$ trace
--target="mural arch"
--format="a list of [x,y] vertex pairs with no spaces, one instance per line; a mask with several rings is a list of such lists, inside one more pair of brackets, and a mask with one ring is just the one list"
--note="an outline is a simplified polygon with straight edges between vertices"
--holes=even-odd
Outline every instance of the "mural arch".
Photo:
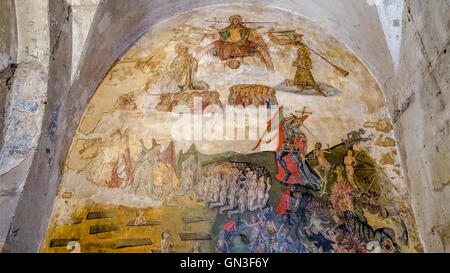
[[324,27],[300,15],[273,7],[244,5],[223,5],[195,9],[166,20],[150,29],[111,69],[91,99],[81,121],[69,152],[44,246],[43,252],[67,252],[66,243],[78,241],[82,252],[401,252],[420,251],[408,194],[383,91],[361,60]]

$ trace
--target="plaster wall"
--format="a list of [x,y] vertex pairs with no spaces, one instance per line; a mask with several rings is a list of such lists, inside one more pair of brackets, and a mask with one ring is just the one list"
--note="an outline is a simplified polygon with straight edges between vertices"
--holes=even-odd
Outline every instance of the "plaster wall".
[[[70,79],[71,71],[69,65],[72,59],[71,48],[72,35],[65,30],[51,35],[52,55],[50,61],[54,65],[53,69],[58,75],[57,81],[49,81],[52,86],[48,87],[48,103],[43,122],[44,130],[20,201],[10,230],[17,230],[14,234],[9,234],[4,251],[34,252],[39,250],[46,231],[61,173],[74,134],[89,100],[113,63],[128,50],[141,35],[152,26],[165,19],[186,11],[208,5],[219,4],[236,3],[236,1],[198,1],[192,2],[166,1],[139,1],[103,1],[99,5],[85,45],[84,53],[80,60],[79,74],[74,79],[72,88],[66,78]],[[345,43],[365,62],[381,82],[386,82],[391,76],[383,67],[392,67],[392,63],[382,30],[379,23],[376,8],[368,5],[365,1],[339,1],[321,0],[318,1],[239,1],[261,5],[270,5],[285,9],[296,11],[325,26]],[[60,1],[50,1],[50,17],[64,16]],[[60,21],[52,19],[56,24],[55,28],[64,29],[65,24]],[[71,53],[70,60],[66,59],[67,51]]]
[[[10,88],[10,80],[14,73],[16,66],[13,64],[17,62],[17,28],[14,0],[6,0],[0,2],[0,143],[3,143],[6,113],[7,107],[7,98]],[[11,221],[10,217],[11,213],[11,208],[15,206],[17,198],[11,197],[0,197],[0,201],[2,204],[2,211],[0,214],[0,221],[1,225],[0,230],[0,252],[1,250]],[[4,190],[0,190],[2,196],[5,195]]]
[[[50,246],[53,239],[80,233],[89,222],[72,225],[73,217],[83,216],[85,210],[102,211],[102,207],[84,207],[80,204],[112,204],[132,208],[136,207],[143,208],[148,215],[165,215],[164,219],[173,218],[172,222],[161,222],[170,232],[182,232],[182,229],[174,231],[175,227],[184,225],[176,215],[180,212],[167,209],[158,197],[138,188],[140,174],[134,173],[133,186],[116,189],[111,183],[110,169],[120,148],[116,137],[112,142],[110,136],[116,132],[127,131],[130,150],[130,162],[138,162],[143,149],[139,140],[145,141],[148,148],[153,137],[163,148],[173,142],[175,155],[185,151],[194,144],[199,153],[212,156],[224,153],[235,152],[248,155],[250,159],[258,150],[252,150],[257,140],[256,136],[241,137],[236,141],[229,139],[212,140],[208,125],[208,120],[217,125],[224,121],[225,115],[218,114],[214,118],[204,117],[203,128],[193,129],[203,133],[203,139],[184,136],[180,131],[190,131],[189,121],[167,113],[163,105],[175,105],[159,99],[159,92],[177,92],[179,82],[171,75],[174,62],[179,65],[183,63],[177,55],[181,46],[186,45],[189,52],[195,52],[219,38],[217,32],[209,29],[211,22],[221,21],[225,27],[229,14],[239,14],[245,21],[264,22],[251,27],[255,29],[252,36],[262,35],[261,43],[267,46],[275,71],[268,71],[265,65],[250,56],[245,57],[246,63],[234,71],[215,58],[197,57],[199,61],[193,82],[205,82],[223,107],[238,104],[243,96],[237,96],[235,102],[227,100],[230,86],[245,83],[256,83],[275,88],[277,104],[283,106],[283,113],[301,111],[305,105],[313,114],[306,120],[309,132],[305,133],[309,141],[308,152],[313,149],[312,141],[320,141],[325,145],[335,146],[342,142],[342,137],[367,125],[366,133],[372,137],[362,144],[382,171],[384,179],[371,177],[365,185],[375,192],[382,187],[387,191],[375,193],[384,199],[377,204],[391,211],[389,221],[372,216],[369,223],[378,228],[397,222],[392,227],[395,234],[407,233],[408,240],[397,240],[402,251],[422,251],[417,239],[407,192],[398,160],[396,146],[385,104],[384,94],[366,68],[360,61],[331,35],[303,17],[275,8],[239,4],[223,6],[212,6],[190,11],[164,21],[150,29],[112,68],[91,99],[78,129],[66,162],[62,181],[59,188],[43,252],[66,251],[60,248]],[[293,29],[303,34],[305,43],[351,72],[346,78],[338,74],[325,62],[316,56],[312,56],[314,79],[334,87],[334,91],[326,87],[330,95],[325,98],[313,93],[296,93],[285,84],[296,74],[291,61],[296,59],[296,48],[285,47],[281,48],[264,34],[270,29]],[[180,197],[175,199],[182,208],[189,208],[191,217],[205,213],[203,205],[183,200],[184,193],[180,192]],[[111,251],[88,246],[96,239],[91,236],[84,237],[81,232],[79,239],[82,251]],[[388,120],[389,125],[381,131],[371,128],[370,122],[381,120]],[[271,201],[276,203],[279,182],[273,181],[270,196]],[[161,230],[152,229],[145,234],[158,243]],[[123,107],[121,98],[129,96],[135,107]],[[261,145],[261,151],[275,151],[276,141],[269,145]],[[127,211],[118,211],[127,223],[134,213]],[[256,124],[241,124],[251,132],[258,131]],[[210,233],[215,238],[215,232],[206,226],[195,230]],[[190,251],[183,242],[177,241],[176,245],[183,251]],[[372,174],[358,172],[358,180],[362,181]],[[234,120],[227,117],[226,127],[234,126]],[[333,178],[324,177],[331,190]],[[116,238],[127,238],[127,234],[115,233]],[[268,164],[274,160],[274,156],[262,161]],[[404,211],[401,222],[397,216],[400,210]],[[144,68],[138,64],[151,58]],[[154,181],[159,182],[158,169],[154,175]],[[220,220],[215,217],[213,226],[220,225]],[[388,136],[393,144],[381,141]],[[112,218],[113,223],[121,224],[120,220]],[[268,120],[260,117],[264,127]],[[337,160],[329,164],[337,165],[341,159]],[[180,99],[179,104],[190,103]],[[217,137],[224,136],[219,132],[215,132]],[[145,253],[150,249],[138,249]],[[180,94],[188,96],[189,91]],[[182,186],[175,182],[175,188]]]
[[17,58],[17,32],[15,10],[15,5],[13,0],[5,0],[0,3],[0,71],[6,68],[8,64],[16,62]]
[[402,39],[402,17],[403,13],[404,1],[402,0],[389,0],[387,1],[378,1],[380,2],[377,6],[380,21],[382,25],[392,58],[396,67],[398,67],[398,61],[400,52],[400,48]]
[[72,80],[73,80],[77,72],[80,58],[83,52],[86,40],[100,0],[69,0],[67,4],[71,5],[73,21],[72,26]]
[[40,121],[42,117],[47,87],[48,54],[50,49],[49,34],[48,1],[27,1],[8,1],[2,2],[2,13],[6,13],[2,20],[2,55],[9,56],[6,62],[2,56],[2,69],[4,63],[9,64],[14,62],[14,66],[9,66],[9,72],[3,71],[6,88],[2,93],[2,134],[0,148],[0,175],[7,173],[14,168],[28,156],[28,152],[35,149],[40,133],[41,125]]
[[44,66],[44,70],[48,68],[48,60],[50,47],[49,40],[49,20],[48,15],[49,1],[47,0],[40,1],[27,0],[15,1],[15,5],[17,17],[18,47],[18,62],[33,62],[35,61],[40,63]]
[[[8,1],[2,1],[0,9],[1,14],[0,35],[2,43],[1,50],[1,101],[1,108],[0,169],[0,201],[2,205],[2,210],[0,214],[0,250],[3,245],[27,176],[41,131],[41,123],[44,112],[47,88],[47,82],[48,54],[50,46],[48,36],[48,1]],[[3,70],[5,64],[7,68]]]
[[[161,21],[183,12],[208,5],[240,2],[274,6],[299,13],[321,24],[347,45],[369,68],[385,92],[388,106],[395,122],[394,126],[408,178],[421,238],[426,251],[448,251],[448,206],[448,168],[444,165],[448,160],[449,149],[448,138],[448,112],[444,102],[448,101],[448,58],[445,50],[448,45],[448,1],[406,1],[404,12],[403,35],[398,73],[394,73],[394,66],[378,16],[376,7],[360,0],[342,1],[322,0],[312,1],[192,1],[180,3],[180,1],[101,1],[87,36],[88,24],[81,24],[77,46],[73,45],[76,29],[72,27],[72,14],[68,4],[59,1],[35,1],[27,0],[15,8],[21,13],[35,9],[38,15],[16,20],[19,27],[19,60],[37,59],[50,66],[50,76],[48,91],[48,101],[43,119],[43,129],[25,186],[12,222],[4,251],[19,252],[38,252],[44,238],[67,153],[80,120],[91,97],[113,63],[126,52],[145,31]],[[30,22],[30,18],[39,18],[38,23],[43,29],[36,28],[35,19]],[[86,3],[86,1],[71,1],[73,5]],[[81,43],[85,47],[78,59]],[[50,9],[50,24],[45,19]],[[93,14],[94,5],[88,13]],[[73,74],[73,85],[69,84]],[[86,42],[81,42],[86,35]],[[79,59],[79,66],[74,64]],[[78,67],[76,74],[73,67]]]
[[431,252],[450,251],[450,212],[449,208],[450,192],[450,173],[448,169],[448,163],[450,159],[450,110],[447,104],[450,100],[449,81],[449,56],[447,52],[449,45],[449,33],[450,17],[448,1],[419,1],[407,0],[405,4],[403,20],[403,39],[400,51],[400,59],[393,93],[386,92],[388,104],[393,108],[394,127],[397,137],[401,144],[401,153],[404,163],[411,193],[411,198],[423,244],[426,251]]
[[[70,87],[71,63],[72,54],[71,47],[72,43],[71,26],[72,19],[70,6],[62,1],[55,0],[50,2],[48,16],[51,23],[48,30],[51,52],[47,66],[48,84],[46,90],[47,97],[43,111],[41,125],[41,132],[38,136],[38,144],[32,160],[23,190],[19,193],[20,197],[17,206],[12,207],[14,215],[2,252],[38,252],[40,240],[28,240],[34,237],[33,233],[45,232],[46,227],[32,224],[41,222],[43,216],[41,212],[48,210],[46,206],[52,204],[57,188],[56,184],[51,184],[50,177],[58,177],[60,163],[57,157],[54,161],[54,155],[59,152],[60,142],[66,139],[65,131],[56,136],[56,129],[62,102],[66,101],[65,97]],[[22,241],[12,247],[11,241],[17,240]],[[23,235],[24,240],[17,238]]]
[[7,101],[6,101],[9,88],[9,84],[8,81],[14,73],[15,67],[13,64],[17,62],[17,29],[15,9],[15,5],[13,0],[5,0],[0,3],[0,144],[3,140],[5,121],[5,116]]

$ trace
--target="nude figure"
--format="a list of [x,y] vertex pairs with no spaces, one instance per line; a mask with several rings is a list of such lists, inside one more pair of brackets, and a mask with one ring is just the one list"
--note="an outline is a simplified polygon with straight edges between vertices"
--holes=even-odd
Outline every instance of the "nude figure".
[[199,180],[196,190],[195,198],[194,198],[195,200],[200,199],[201,199],[201,197],[203,193],[204,186],[206,182],[206,176],[203,175]]
[[208,198],[205,202],[205,205],[208,206],[212,203],[216,203],[219,201],[219,197],[220,193],[222,180],[220,174],[215,174],[217,175],[214,175],[209,188],[209,194]]
[[248,209],[251,211],[253,211],[257,209],[257,204],[255,204],[255,203],[257,199],[257,194],[258,182],[256,174],[254,174],[251,179],[249,186],[248,193]]
[[263,176],[260,177],[257,189],[257,208],[261,209],[264,208],[267,203],[264,203],[264,202],[266,195],[266,184],[265,177]]
[[164,253],[172,253],[173,251],[174,244],[172,242],[169,238],[170,237],[170,233],[168,232],[163,232],[161,236],[161,252]]
[[228,177],[223,177],[222,181],[221,179],[220,187],[219,198],[218,202],[212,203],[210,204],[210,208],[222,207],[226,205],[227,200],[227,196],[229,185],[230,185],[232,180],[231,176],[226,176]]
[[192,253],[202,253],[201,248],[201,243],[198,241],[197,241],[193,243],[192,246]]
[[177,204],[176,200],[174,200],[175,194],[175,189],[173,183],[173,170],[172,170],[170,165],[168,165],[167,170],[164,172],[163,177],[163,186],[162,184],[163,199],[166,206],[176,206]]
[[203,189],[206,181],[206,172],[202,172],[202,171],[200,168],[199,175],[200,175],[199,180],[197,186],[195,190],[195,194],[194,199],[195,200],[199,199],[202,194]]
[[137,213],[137,216],[134,223],[136,225],[143,225],[147,223],[146,218],[145,220],[145,215],[143,214],[145,214],[143,210],[139,210]]
[[353,151],[352,150],[348,150],[347,155],[344,159],[345,168],[347,176],[347,178],[353,188],[358,189],[358,188],[354,181],[354,166],[358,163],[353,155]]
[[[205,188],[204,203],[206,207],[210,202],[210,200],[214,200],[216,193],[220,192],[217,190],[219,189],[220,191],[219,185],[216,183],[217,179],[215,175],[213,175],[209,177],[207,185],[208,185],[206,190]],[[218,197],[218,194],[217,195]]]
[[270,197],[270,193],[269,192],[271,188],[271,184],[270,183],[271,179],[269,175],[266,180],[266,190],[265,197],[263,203],[264,206],[267,205],[268,201]]
[[206,178],[205,183],[203,186],[202,195],[201,194],[200,198],[205,201],[208,200],[208,199],[210,195],[210,190],[212,186],[213,180],[213,175],[212,177],[211,175]]
[[221,214],[225,211],[234,209],[237,205],[237,200],[236,196],[238,191],[238,187],[237,180],[234,180],[230,185],[228,191],[227,202],[227,206],[222,207],[219,209],[219,213]]
[[325,157],[325,154],[331,154],[330,147],[328,147],[328,150],[322,150],[322,144],[319,142],[315,144],[315,148],[316,148],[313,152],[313,159],[317,159],[318,161],[318,165],[314,170],[318,173],[316,174],[320,175],[320,171],[324,171],[324,175],[325,176],[321,177],[324,182],[324,184],[321,192],[321,196],[325,194],[326,193],[327,177],[329,172],[331,168],[331,165]]
[[248,195],[246,189],[246,185],[243,183],[242,182],[239,186],[238,197],[238,208],[234,210],[228,212],[228,218],[231,218],[232,215],[240,213],[241,214],[243,214],[247,209],[248,199]]

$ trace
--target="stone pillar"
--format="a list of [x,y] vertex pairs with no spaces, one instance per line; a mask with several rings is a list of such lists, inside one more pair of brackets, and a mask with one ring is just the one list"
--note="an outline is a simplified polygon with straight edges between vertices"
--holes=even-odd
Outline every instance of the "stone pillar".
[[423,246],[427,252],[450,252],[450,173],[449,169],[450,155],[450,108],[448,104],[450,100],[448,64],[449,59],[447,52],[450,42],[448,23],[450,19],[450,5],[448,1],[440,0],[427,0],[421,1],[407,0],[404,7],[403,24],[403,38],[400,53],[399,64],[395,80],[391,83],[395,88],[396,92],[387,95],[387,101],[393,112],[394,129],[400,145],[400,149],[409,184],[412,205],[414,210],[417,224]]
[[[8,233],[14,233],[20,229],[11,229],[11,223],[14,219],[17,206],[22,194],[38,143],[41,134],[42,122],[47,102],[48,64],[50,43],[49,36],[48,1],[42,0],[38,1],[30,0],[13,1],[5,0],[0,3],[0,20],[8,20],[10,29],[1,29],[2,44],[9,41],[9,45],[14,47],[9,50],[11,55],[9,62],[17,63],[10,66],[1,72],[0,81],[2,116],[0,147],[0,250],[1,252]],[[6,40],[2,35],[9,35]],[[0,24],[5,28],[9,25]],[[3,13],[7,13],[5,18]]]

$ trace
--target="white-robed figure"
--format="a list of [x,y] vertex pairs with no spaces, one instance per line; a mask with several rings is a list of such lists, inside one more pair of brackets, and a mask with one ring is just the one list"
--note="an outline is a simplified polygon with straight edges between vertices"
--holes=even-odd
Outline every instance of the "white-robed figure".
[[140,158],[136,166],[134,173],[134,179],[131,188],[135,195],[142,198],[146,199],[150,198],[150,199],[155,201],[159,201],[161,193],[161,189],[155,185],[154,180],[154,167],[158,165],[158,155],[159,155],[161,146],[153,138],[152,143],[152,147],[149,149],[146,148],[143,141],[141,139],[142,149]]
[[176,194],[179,196],[182,196],[186,194],[193,193],[193,191],[195,172],[196,164],[194,160],[194,156],[192,155],[191,154],[187,160],[183,162],[182,167],[182,172],[181,183]]

